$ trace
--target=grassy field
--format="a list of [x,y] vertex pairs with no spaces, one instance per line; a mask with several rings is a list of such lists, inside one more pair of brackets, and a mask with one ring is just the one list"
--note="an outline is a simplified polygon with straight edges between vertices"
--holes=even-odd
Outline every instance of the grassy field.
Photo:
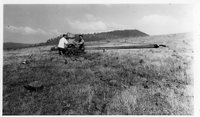
[[[113,41],[108,39],[104,42],[99,42],[104,45],[124,45],[133,44],[154,43],[167,45],[167,47],[162,47],[155,49],[111,50],[106,50],[106,52],[94,50],[86,51],[86,53],[79,56],[71,57],[65,57],[59,56],[57,52],[49,52],[51,46],[23,49],[12,51],[4,51],[3,62],[3,115],[193,115],[193,74],[192,65],[193,61],[192,36],[191,34],[174,34],[172,35],[168,35],[144,37],[118,39]],[[31,92],[25,89],[24,86],[33,81],[39,81],[44,85],[44,89],[37,92]],[[28,60],[28,64],[21,64],[24,60]],[[98,42],[92,42],[97,45],[98,45]],[[88,45],[92,45],[92,43],[87,43]]]

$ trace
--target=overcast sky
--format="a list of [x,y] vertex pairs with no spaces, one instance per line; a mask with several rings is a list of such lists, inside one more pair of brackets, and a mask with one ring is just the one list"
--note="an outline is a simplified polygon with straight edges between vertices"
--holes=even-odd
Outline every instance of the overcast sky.
[[69,32],[74,33],[89,33],[110,31],[114,30],[133,29],[137,29],[150,35],[168,34],[172,33],[191,32],[193,27],[192,24],[193,18],[192,14],[193,12],[192,6],[188,5],[180,4],[149,4],[130,4],[100,5],[88,5],[90,4],[80,5],[76,4],[72,5],[60,5],[4,5],[4,42],[36,43],[40,42],[44,42],[51,37],[55,37],[61,34]]

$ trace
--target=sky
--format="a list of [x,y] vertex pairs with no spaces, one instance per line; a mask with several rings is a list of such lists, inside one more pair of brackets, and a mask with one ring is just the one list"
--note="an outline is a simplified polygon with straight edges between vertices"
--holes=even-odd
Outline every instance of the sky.
[[178,33],[188,32],[192,32],[193,26],[193,6],[186,4],[67,4],[63,5],[59,4],[54,4],[48,5],[43,4],[39,5],[35,4],[22,4],[24,5],[16,4],[15,5],[9,4],[4,4],[3,9],[4,14],[3,19],[4,42],[30,43],[34,43],[45,42],[49,39],[60,35],[68,32],[75,33],[90,33],[103,32],[115,30],[136,29],[141,31],[150,35],[156,35]]

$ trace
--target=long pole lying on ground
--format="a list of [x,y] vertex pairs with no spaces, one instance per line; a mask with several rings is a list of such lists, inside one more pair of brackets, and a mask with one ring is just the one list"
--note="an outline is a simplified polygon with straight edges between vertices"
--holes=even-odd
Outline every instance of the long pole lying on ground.
[[85,49],[88,50],[95,50],[110,49],[137,49],[152,48],[159,48],[160,46],[167,47],[164,45],[150,44],[146,44],[148,45],[135,45],[121,46],[108,46],[104,47],[90,46],[86,46]]

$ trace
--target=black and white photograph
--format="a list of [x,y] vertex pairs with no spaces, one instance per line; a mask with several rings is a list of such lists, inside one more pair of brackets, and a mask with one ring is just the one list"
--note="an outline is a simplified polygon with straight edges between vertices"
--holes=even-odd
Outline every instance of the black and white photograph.
[[72,3],[58,4],[2,4],[3,14],[3,36],[2,47],[3,51],[2,76],[2,115],[194,115],[194,45],[194,4],[188,3],[136,3],[119,3],[83,4],[80,2],[77,4]]

